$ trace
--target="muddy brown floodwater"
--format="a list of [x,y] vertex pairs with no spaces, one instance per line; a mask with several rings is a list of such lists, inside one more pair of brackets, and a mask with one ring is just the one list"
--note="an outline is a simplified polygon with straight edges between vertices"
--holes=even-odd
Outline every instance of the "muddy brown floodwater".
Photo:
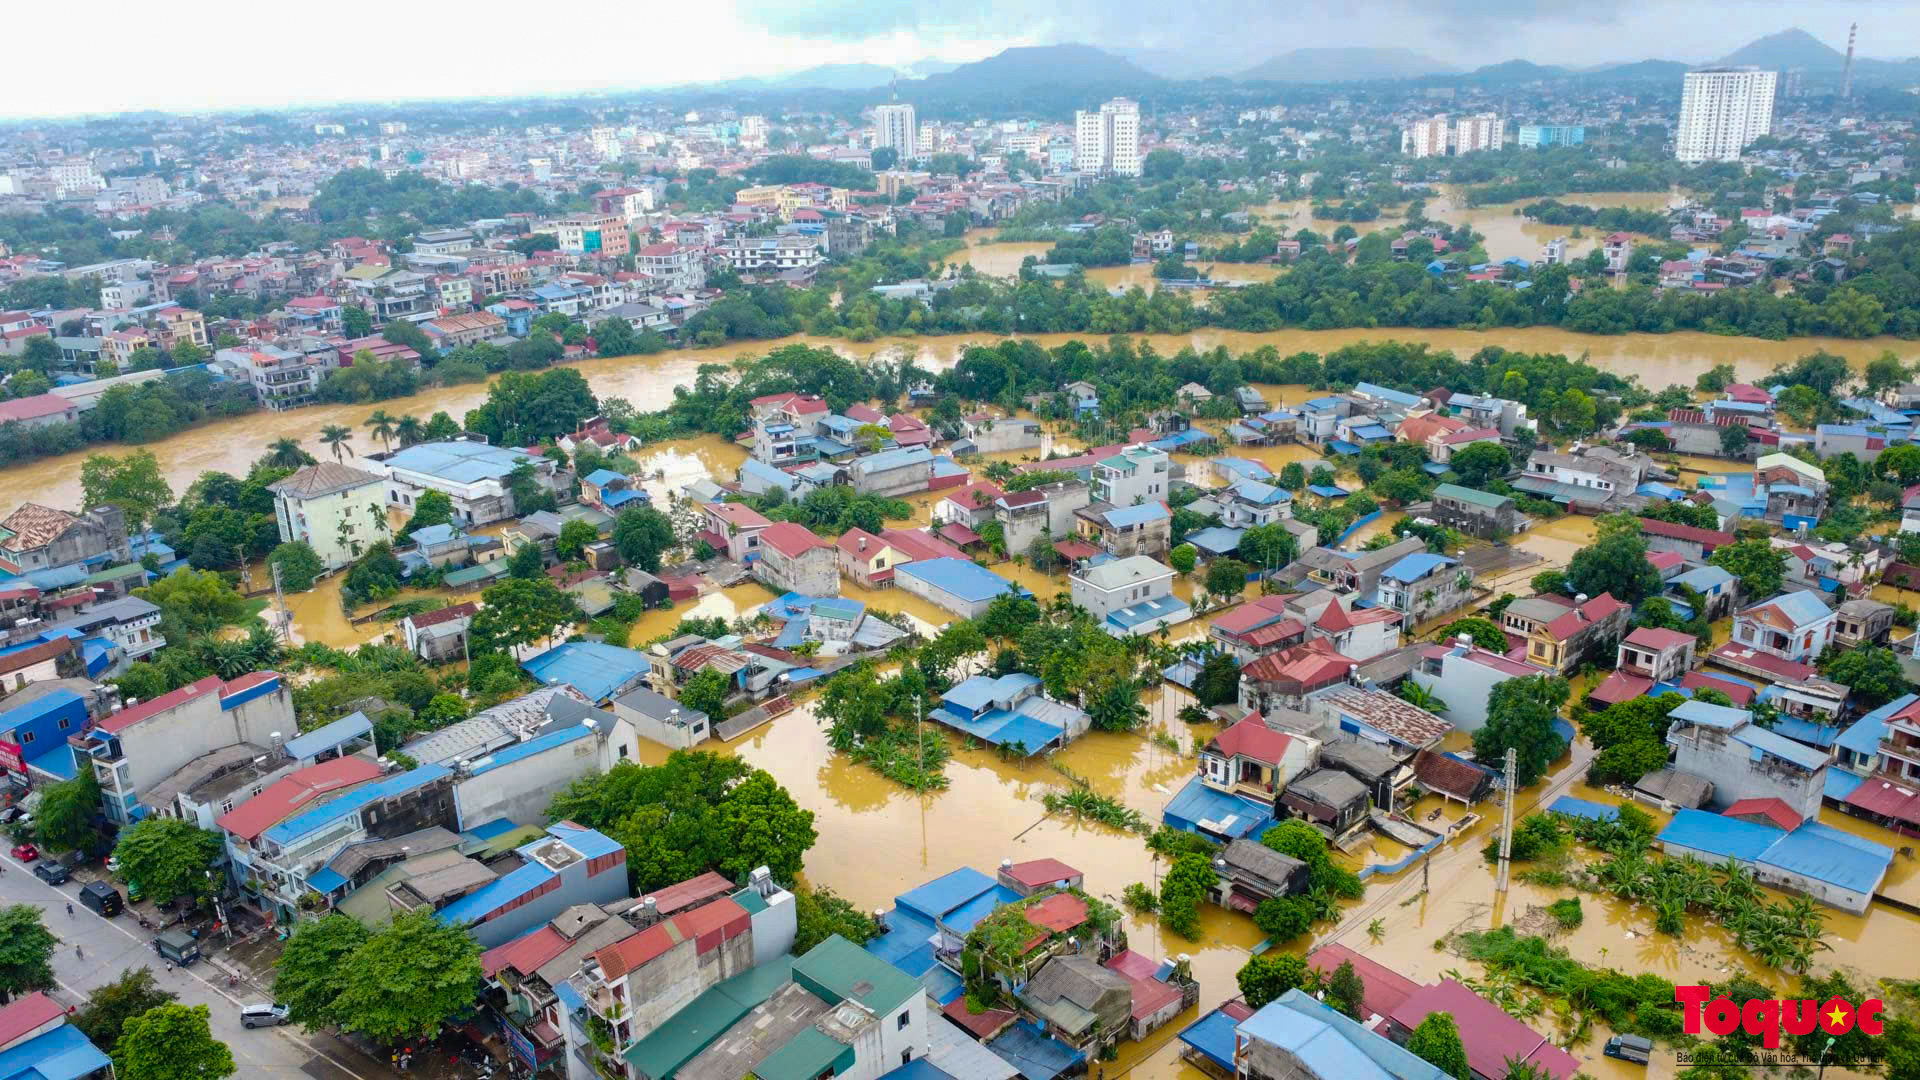
[[[1912,343],[1890,338],[1862,340],[1811,338],[1775,341],[1691,333],[1594,336],[1549,327],[1492,331],[1359,328],[1327,331],[1294,330],[1264,333],[1204,329],[1181,335],[1136,335],[1162,352],[1223,346],[1237,352],[1271,345],[1284,354],[1300,351],[1327,352],[1352,344],[1392,341],[1422,342],[1465,356],[1487,346],[1588,357],[1598,368],[1634,375],[1653,388],[1691,381],[1716,364],[1731,363],[1743,378],[1757,378],[1775,366],[1821,348],[1846,356],[1857,368],[1886,348],[1911,361],[1919,351]],[[344,424],[357,432],[354,448],[364,452],[378,447],[365,433],[364,420],[375,408],[423,419],[442,410],[458,419],[485,399],[486,385],[477,383],[364,405],[330,405],[261,413],[207,423],[144,447],[154,452],[177,494],[205,469],[243,474],[269,443],[283,436],[299,440],[312,452],[325,452],[316,439],[322,425]],[[950,367],[968,346],[1002,341],[989,334],[886,339],[857,345],[834,339],[799,337],[767,342],[736,342],[717,349],[683,350],[648,357],[594,358],[574,364],[600,397],[619,396],[643,411],[663,408],[671,399],[674,386],[690,384],[700,365],[762,354],[785,343],[826,346],[855,359],[901,350],[932,371]],[[13,465],[0,472],[0,506],[31,500],[65,507],[79,504],[79,453]],[[1046,348],[1099,336],[1088,334],[1028,335]],[[714,462],[731,450],[703,443]],[[123,454],[128,447],[114,446],[94,449]],[[684,459],[671,458],[676,468],[692,468]]]

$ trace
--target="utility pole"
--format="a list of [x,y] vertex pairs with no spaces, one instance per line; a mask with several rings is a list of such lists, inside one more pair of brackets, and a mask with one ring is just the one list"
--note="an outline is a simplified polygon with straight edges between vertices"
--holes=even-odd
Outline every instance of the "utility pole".
[[282,569],[279,563],[269,562],[270,566],[279,616],[279,621],[282,637],[288,647],[292,647],[291,636],[291,617],[286,605],[282,583]]
[[1513,829],[1513,811],[1516,794],[1516,784],[1517,754],[1514,748],[1508,747],[1505,756],[1503,818],[1496,890],[1503,894],[1508,890],[1509,870]]
[[1848,43],[1845,60],[1841,97],[1843,101],[1851,99],[1851,81],[1857,31],[1857,22],[1850,25]]

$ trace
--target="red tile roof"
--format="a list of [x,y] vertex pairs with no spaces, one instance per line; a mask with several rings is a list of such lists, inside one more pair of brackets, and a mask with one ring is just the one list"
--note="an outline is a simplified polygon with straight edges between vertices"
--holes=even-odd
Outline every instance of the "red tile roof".
[[697,955],[704,955],[751,929],[749,914],[730,898],[723,898],[682,913],[599,950],[595,955],[607,980],[618,979],[662,956],[681,943],[692,940]]
[[1588,698],[1608,706],[1644,695],[1654,686],[1652,680],[1617,670],[1610,674],[1588,694]]
[[1207,749],[1226,757],[1243,756],[1265,763],[1276,764],[1282,761],[1293,740],[1289,734],[1269,728],[1259,714],[1252,714],[1222,731],[1208,743]]
[[1286,617],[1285,604],[1293,594],[1280,594],[1261,597],[1238,605],[1213,620],[1212,627],[1229,636],[1237,635]]
[[1759,819],[1783,830],[1791,831],[1802,823],[1802,818],[1778,797],[1742,798],[1728,806],[1722,813],[1726,818]]
[[1353,970],[1363,981],[1363,1007],[1370,1013],[1387,1017],[1419,989],[1419,985],[1412,980],[1339,943],[1329,943],[1314,950],[1305,957],[1310,968],[1329,978],[1343,962],[1352,964]]
[[761,533],[761,544],[791,558],[797,558],[812,550],[832,547],[826,541],[805,527],[796,523],[783,521],[772,524]]
[[1624,640],[1626,644],[1641,646],[1659,651],[1674,647],[1694,644],[1698,641],[1693,635],[1670,629],[1647,627],[1634,629]]
[[640,899],[654,899],[657,913],[662,917],[669,917],[733,892],[736,888],[727,878],[714,871],[709,871],[698,876],[644,895]]
[[549,925],[543,925],[538,929],[517,939],[483,952],[481,959],[483,975],[490,978],[509,967],[523,974],[531,973],[568,949],[569,941]]
[[1086,922],[1088,910],[1087,902],[1068,892],[1059,892],[1025,908],[1025,918],[1033,925],[1055,933],[1064,933]]
[[0,657],[0,674],[11,674],[72,651],[76,647],[70,638],[62,637],[54,640],[35,645]]
[[970,1013],[967,995],[959,995],[940,1010],[945,1016],[980,1040],[991,1038],[1018,1018],[1017,1014],[1007,1010],[991,1009],[978,1013]]
[[1072,866],[1054,858],[1044,858],[1016,863],[1001,871],[1016,882],[1028,888],[1039,888],[1080,877],[1082,872]]
[[1453,979],[1422,987],[1389,1014],[1394,1024],[1411,1032],[1431,1012],[1448,1012],[1455,1021],[1473,1073],[1485,1076],[1506,1076],[1510,1060],[1533,1062],[1543,1067],[1554,1080],[1567,1080],[1579,1070],[1579,1060]]
[[324,795],[379,778],[382,771],[379,765],[362,757],[351,756],[331,759],[293,772],[215,820],[216,825],[241,840],[249,842],[305,805]]
[[1688,690],[1713,689],[1727,694],[1735,706],[1743,708],[1751,704],[1757,696],[1757,690],[1750,685],[1716,677],[1706,673],[1697,671],[1689,673],[1681,679],[1680,685]]
[[178,688],[166,694],[122,710],[102,721],[98,728],[109,733],[116,733],[127,729],[147,718],[170,711],[207,694],[220,692],[223,684],[219,676],[209,676],[198,681]]
[[1341,681],[1357,665],[1356,661],[1341,655],[1325,639],[1316,639],[1257,659],[1242,668],[1243,675],[1259,682],[1271,682],[1311,689]]
[[455,605],[409,617],[415,629],[431,626],[461,618],[469,618],[478,612],[478,605],[472,602],[465,602]]
[[[65,1016],[65,1008],[42,992],[36,991],[11,1003],[0,1009],[0,1048],[6,1047],[45,1026]],[[28,1073],[39,1075],[29,1068]]]
[[1556,640],[1567,641],[1618,612],[1625,609],[1626,605],[1615,599],[1608,593],[1602,593],[1569,612],[1553,620],[1544,627],[1544,632]]
[[1644,534],[1698,543],[1709,549],[1732,544],[1736,538],[1732,533],[1705,529],[1643,517],[1639,519]]
[[773,523],[751,507],[740,503],[722,503],[709,503],[706,508],[708,515],[737,528],[765,528]]
[[1327,605],[1313,623],[1314,627],[1334,633],[1350,629],[1355,625],[1345,609],[1336,600]]

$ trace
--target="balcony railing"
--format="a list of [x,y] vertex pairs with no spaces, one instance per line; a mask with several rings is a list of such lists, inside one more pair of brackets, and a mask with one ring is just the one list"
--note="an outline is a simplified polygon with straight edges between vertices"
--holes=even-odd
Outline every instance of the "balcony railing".
[[1920,744],[1904,743],[1888,739],[1883,739],[1878,744],[1879,750],[1883,753],[1891,755],[1920,766]]

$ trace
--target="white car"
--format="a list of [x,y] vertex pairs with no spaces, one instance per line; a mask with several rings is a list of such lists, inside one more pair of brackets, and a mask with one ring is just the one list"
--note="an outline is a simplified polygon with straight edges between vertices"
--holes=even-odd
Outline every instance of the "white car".
[[286,1006],[272,1003],[257,1003],[243,1006],[241,1010],[241,1020],[243,1027],[248,1029],[267,1026],[277,1026],[287,1022],[288,1010]]

